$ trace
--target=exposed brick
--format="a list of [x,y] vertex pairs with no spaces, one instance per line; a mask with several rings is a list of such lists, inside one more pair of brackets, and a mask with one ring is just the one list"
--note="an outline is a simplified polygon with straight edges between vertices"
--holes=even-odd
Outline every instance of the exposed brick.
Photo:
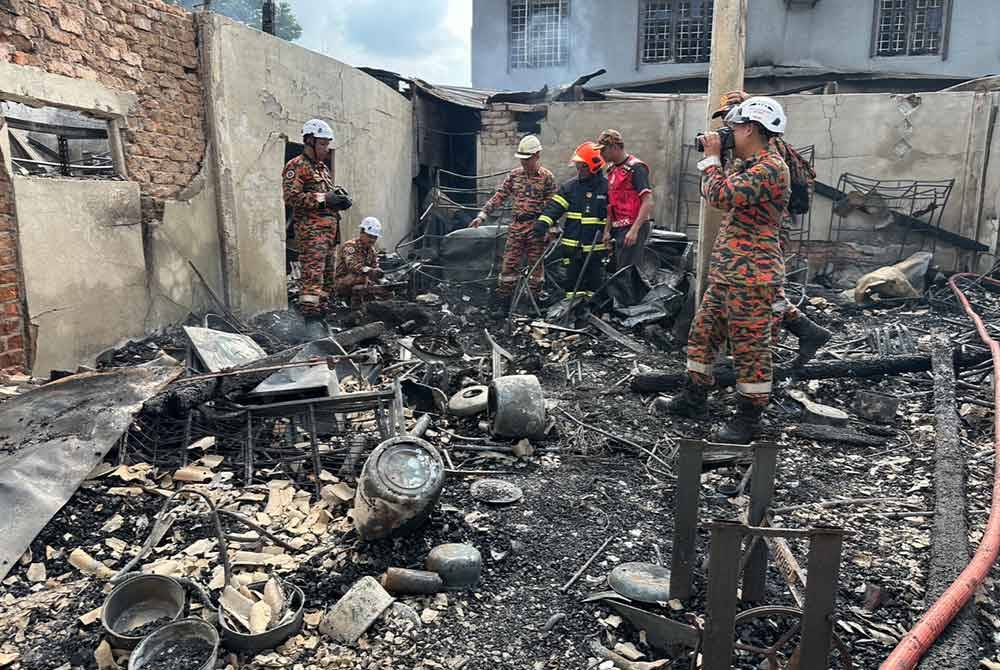
[[22,328],[22,322],[20,318],[16,317],[0,317],[0,336],[4,335],[19,334]]
[[18,367],[22,367],[26,365],[26,358],[24,350],[18,351],[9,351],[4,353],[0,353],[0,369],[4,369]]
[[79,35],[83,35],[83,26],[81,22],[76,19],[69,16],[59,16],[58,21],[59,27],[64,31]]
[[5,337],[5,346],[8,351],[20,350],[24,348],[24,341],[21,334],[19,333]]

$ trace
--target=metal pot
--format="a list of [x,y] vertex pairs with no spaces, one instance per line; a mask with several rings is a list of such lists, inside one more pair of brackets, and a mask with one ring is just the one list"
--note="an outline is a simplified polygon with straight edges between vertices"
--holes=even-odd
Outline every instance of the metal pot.
[[128,670],[140,670],[151,662],[167,645],[189,639],[201,640],[209,644],[213,649],[204,662],[196,668],[192,668],[188,670],[213,670],[217,659],[219,643],[219,635],[215,628],[200,618],[188,618],[166,625],[144,639],[135,649],[129,658]]
[[139,636],[129,636],[127,632],[159,619],[168,618],[174,622],[182,615],[186,602],[186,594],[184,588],[172,578],[158,575],[139,575],[130,578],[115,587],[105,600],[102,609],[101,622],[114,648],[129,650],[134,649],[144,638]]
[[[222,631],[221,639],[224,647],[232,652],[250,652],[255,653],[279,646],[302,629],[303,621],[305,600],[303,591],[298,587],[284,580],[280,580],[282,589],[288,599],[289,604],[288,609],[294,613],[289,621],[272,629],[259,634],[248,634],[236,631],[228,627],[221,606],[219,610],[219,620]],[[264,588],[260,585],[254,585],[247,588],[258,590]]]
[[544,436],[546,415],[544,397],[538,378],[533,375],[511,375],[496,378],[490,383],[488,400],[489,410],[493,418],[492,432],[498,436],[514,438],[540,438]]

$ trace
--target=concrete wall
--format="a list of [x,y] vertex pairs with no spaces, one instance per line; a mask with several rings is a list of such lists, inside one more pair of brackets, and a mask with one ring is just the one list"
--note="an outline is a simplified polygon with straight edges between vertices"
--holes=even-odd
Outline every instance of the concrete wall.
[[[748,21],[748,41],[747,66],[774,65],[828,68],[835,71],[909,73],[970,78],[1000,72],[1000,43],[994,38],[1000,31],[1000,13],[996,12],[996,0],[954,0],[947,58],[936,56],[896,57],[871,57],[874,0],[820,0],[815,7],[787,8],[784,0],[751,0]],[[625,83],[708,71],[708,63],[637,64],[637,48],[641,0],[615,0],[613,11],[608,0],[570,0],[570,58],[565,68],[508,69],[508,0],[474,0],[472,39],[472,86],[504,90],[531,90],[546,84],[569,83],[582,73],[604,67],[609,71],[594,84]]]
[[147,307],[145,267],[142,240],[139,184],[126,182],[68,179],[15,177],[14,182],[25,285],[33,323],[38,328],[34,372],[43,377],[52,369],[74,369],[81,363],[93,365],[94,357],[107,347],[128,337],[143,335]]
[[[816,145],[816,167],[818,179],[835,187],[841,174],[848,172],[872,178],[937,180],[955,178],[955,184],[943,218],[943,228],[993,245],[996,241],[988,222],[1000,209],[996,194],[1000,180],[998,145],[999,128],[995,129],[988,175],[983,173],[991,108],[1000,101],[1000,94],[968,93],[933,93],[916,96],[869,94],[822,96],[785,96],[781,98],[790,119],[787,137],[794,146]],[[683,176],[694,172],[698,156],[683,149],[704,126],[705,96],[667,96],[644,100],[551,104],[541,124],[541,139],[545,147],[544,163],[564,179],[572,175],[566,163],[573,147],[585,139],[595,139],[602,128],[613,127],[622,130],[627,148],[651,165],[657,201],[657,219],[661,227],[696,230],[698,211],[697,179]],[[514,166],[513,146],[481,142],[479,161],[481,175]],[[816,196],[812,214],[811,240],[830,240],[831,200]],[[947,245],[939,245],[939,263],[965,268],[970,261],[954,253]],[[984,186],[983,216],[977,215]]]
[[336,137],[336,180],[353,195],[354,205],[344,218],[343,234],[353,237],[363,216],[378,216],[386,232],[381,245],[390,249],[407,233],[413,217],[411,180],[412,176],[413,127],[411,101],[369,76],[342,63],[212,14],[201,19],[206,89],[213,142],[219,169],[218,211],[221,223],[227,292],[233,304],[248,314],[286,306],[284,258],[285,221],[281,191],[281,177],[286,137],[299,141],[303,122],[316,116],[332,123]]

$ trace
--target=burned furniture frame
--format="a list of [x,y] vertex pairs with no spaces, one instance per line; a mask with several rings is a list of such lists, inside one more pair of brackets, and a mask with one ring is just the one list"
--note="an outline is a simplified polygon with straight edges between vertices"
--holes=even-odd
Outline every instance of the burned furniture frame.
[[[833,527],[798,529],[758,527],[731,521],[716,521],[707,525],[711,532],[708,573],[708,588],[703,629],[697,616],[690,615],[691,626],[631,605],[613,591],[597,593],[587,598],[584,602],[601,602],[615,610],[638,629],[645,631],[648,644],[660,650],[679,648],[692,650],[690,669],[731,670],[735,652],[752,657],[756,667],[778,670],[785,667],[781,660],[790,656],[798,659],[798,668],[830,668],[831,653],[836,650],[840,670],[853,670],[850,652],[836,635],[833,627],[842,543],[846,530]],[[771,540],[793,538],[809,540],[808,566],[809,578],[804,598],[799,604],[802,609],[780,606],[761,606],[738,612],[738,593],[741,570],[750,551],[741,554],[743,542],[752,537],[751,548],[761,539]],[[761,621],[773,622],[779,619],[784,620],[785,626],[778,626],[777,640],[769,644],[743,641],[738,630],[744,625],[753,628]],[[759,658],[766,659],[767,665],[757,663]]]
[[[677,456],[677,481],[676,504],[672,548],[670,597],[683,601],[691,597],[693,574],[697,551],[697,530],[699,522],[700,478],[706,455],[721,454],[752,455],[752,471],[749,524],[758,524],[762,522],[773,495],[776,470],[778,446],[772,443],[755,443],[747,446],[715,444],[701,441],[681,439]],[[767,549],[758,543],[748,558],[744,574],[743,600],[748,603],[760,600],[764,596],[767,562]]]

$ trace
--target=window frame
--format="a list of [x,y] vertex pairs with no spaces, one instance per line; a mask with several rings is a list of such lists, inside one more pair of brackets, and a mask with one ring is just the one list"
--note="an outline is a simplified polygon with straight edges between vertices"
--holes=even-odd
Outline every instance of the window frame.
[[[709,63],[711,58],[711,49],[714,8],[714,0],[702,0],[702,11],[707,7],[707,13],[700,20],[707,36],[707,49],[705,54],[694,59],[686,58],[678,58],[678,45],[677,22],[692,20],[680,18],[682,2],[688,2],[692,0],[639,0],[636,28],[636,69],[646,66],[651,66],[675,64],[686,64]],[[669,43],[669,57],[664,60],[646,60],[647,20],[648,7],[651,2],[663,2],[668,5],[671,13]]]
[[[564,68],[570,64],[571,46],[571,34],[572,0],[507,0],[506,7],[507,47],[507,73],[517,70],[533,70],[549,68]],[[532,61],[530,46],[531,42],[530,27],[532,12],[538,2],[548,4],[559,3],[561,11],[564,5],[565,9],[560,16],[556,25],[559,33],[557,45],[557,53],[558,59],[554,62],[547,62],[540,64]],[[524,46],[524,60],[514,60],[515,38],[513,15],[515,4],[523,4],[525,13]]]
[[874,0],[873,4],[870,58],[930,58],[947,60],[950,40],[950,33],[954,3],[953,0],[941,0],[941,32],[938,50],[934,53],[913,53],[913,34],[912,30],[915,13],[917,9],[917,0],[904,0],[906,16],[905,37],[905,50],[900,53],[879,53],[880,28],[883,9],[882,4],[884,0]]

